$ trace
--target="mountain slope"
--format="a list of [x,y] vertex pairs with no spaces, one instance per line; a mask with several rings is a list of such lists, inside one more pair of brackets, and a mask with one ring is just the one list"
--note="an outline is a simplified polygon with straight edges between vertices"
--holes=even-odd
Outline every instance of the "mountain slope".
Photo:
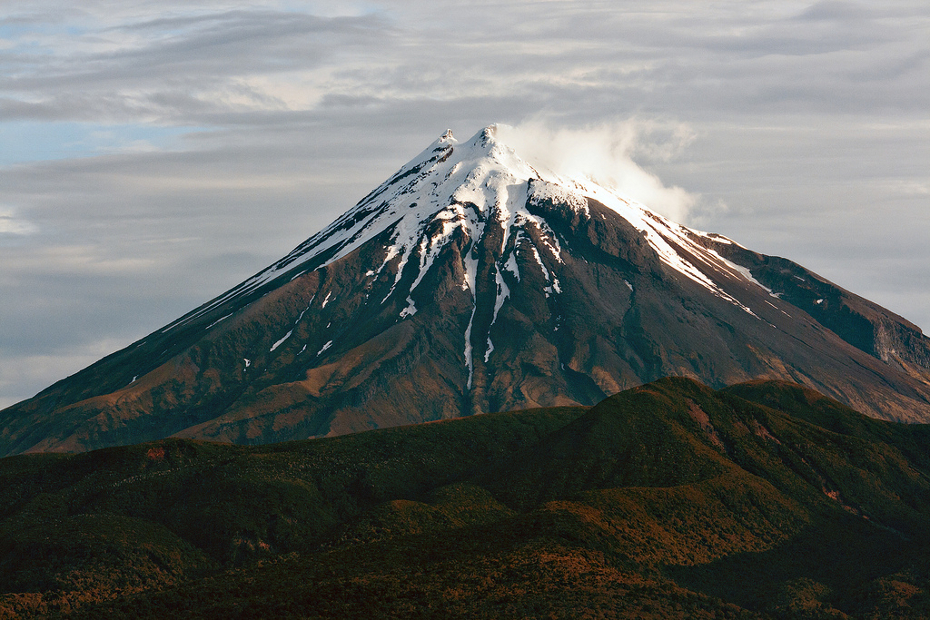
[[591,405],[620,390],[668,375],[688,376],[718,387],[754,378],[786,379],[812,387],[873,416],[908,421],[930,420],[930,341],[908,322],[788,261],[754,253],[721,236],[688,230],[586,179],[570,179],[530,165],[499,140],[492,126],[462,144],[446,134],[337,220],[269,268],[175,322],[0,414],[0,455],[31,451],[74,451],[176,435],[241,443],[266,443],[534,406]]
[[926,617],[930,595],[927,525],[930,514],[930,427],[872,420],[800,385],[759,381],[715,391],[688,379],[665,379],[611,396],[595,406],[501,413],[338,437],[254,447],[223,445],[174,439],[72,455],[24,455],[0,460],[0,493],[11,500],[0,507],[0,614],[104,618],[187,617],[449,618],[522,617],[801,618]]

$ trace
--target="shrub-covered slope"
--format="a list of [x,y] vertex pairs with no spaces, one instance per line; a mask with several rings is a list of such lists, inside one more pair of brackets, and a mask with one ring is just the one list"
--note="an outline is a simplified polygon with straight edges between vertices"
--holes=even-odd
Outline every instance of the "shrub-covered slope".
[[930,460],[929,427],[874,421],[799,385],[759,381],[716,391],[688,379],[665,379],[615,395],[591,408],[561,408],[494,414],[324,439],[251,447],[170,440],[74,455],[29,455],[0,461],[0,617],[292,617],[298,618],[479,617],[834,618],[925,617],[930,611]]

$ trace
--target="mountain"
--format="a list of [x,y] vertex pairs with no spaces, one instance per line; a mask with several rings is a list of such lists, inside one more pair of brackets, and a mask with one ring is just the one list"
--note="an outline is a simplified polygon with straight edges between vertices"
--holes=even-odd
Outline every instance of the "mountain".
[[608,397],[595,406],[525,410],[267,446],[241,446],[174,439],[76,454],[34,454],[0,459],[0,615],[0,617],[135,618],[525,618],[926,618],[930,612],[930,486],[929,425],[875,421],[800,385],[760,380],[715,391],[690,379],[667,378]]
[[527,407],[591,405],[611,394],[668,375],[692,377],[715,388],[756,378],[789,380],[816,389],[873,417],[914,422],[930,420],[930,341],[915,325],[787,260],[755,253],[724,237],[682,227],[590,180],[568,177],[531,165],[503,143],[492,125],[462,144],[449,131],[338,219],[265,270],[171,324],[0,414],[0,454],[42,451],[77,451],[173,436],[255,444],[329,435]]

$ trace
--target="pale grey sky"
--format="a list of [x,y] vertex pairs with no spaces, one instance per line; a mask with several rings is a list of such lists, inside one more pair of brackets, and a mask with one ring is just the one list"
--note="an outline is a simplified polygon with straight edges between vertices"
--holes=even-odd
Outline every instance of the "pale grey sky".
[[577,2],[252,2],[81,2],[0,0],[0,407],[14,403],[165,324],[266,266],[348,208],[449,127],[462,139],[497,121],[538,133],[538,148],[555,145],[576,163],[616,177],[647,203],[691,226],[720,232],[757,251],[785,256],[930,330],[930,74],[930,6],[921,0],[865,2],[683,1]]

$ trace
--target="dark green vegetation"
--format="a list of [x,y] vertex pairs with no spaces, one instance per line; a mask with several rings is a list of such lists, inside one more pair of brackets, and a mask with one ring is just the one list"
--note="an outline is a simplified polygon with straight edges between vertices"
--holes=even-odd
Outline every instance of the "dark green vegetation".
[[755,382],[715,391],[687,379],[666,379],[613,396],[592,408],[560,408],[496,414],[332,438],[253,447],[170,440],[72,455],[28,455],[0,461],[0,617],[159,618],[168,617],[435,618],[925,618],[930,611],[930,427],[872,420],[814,392],[786,382]]

